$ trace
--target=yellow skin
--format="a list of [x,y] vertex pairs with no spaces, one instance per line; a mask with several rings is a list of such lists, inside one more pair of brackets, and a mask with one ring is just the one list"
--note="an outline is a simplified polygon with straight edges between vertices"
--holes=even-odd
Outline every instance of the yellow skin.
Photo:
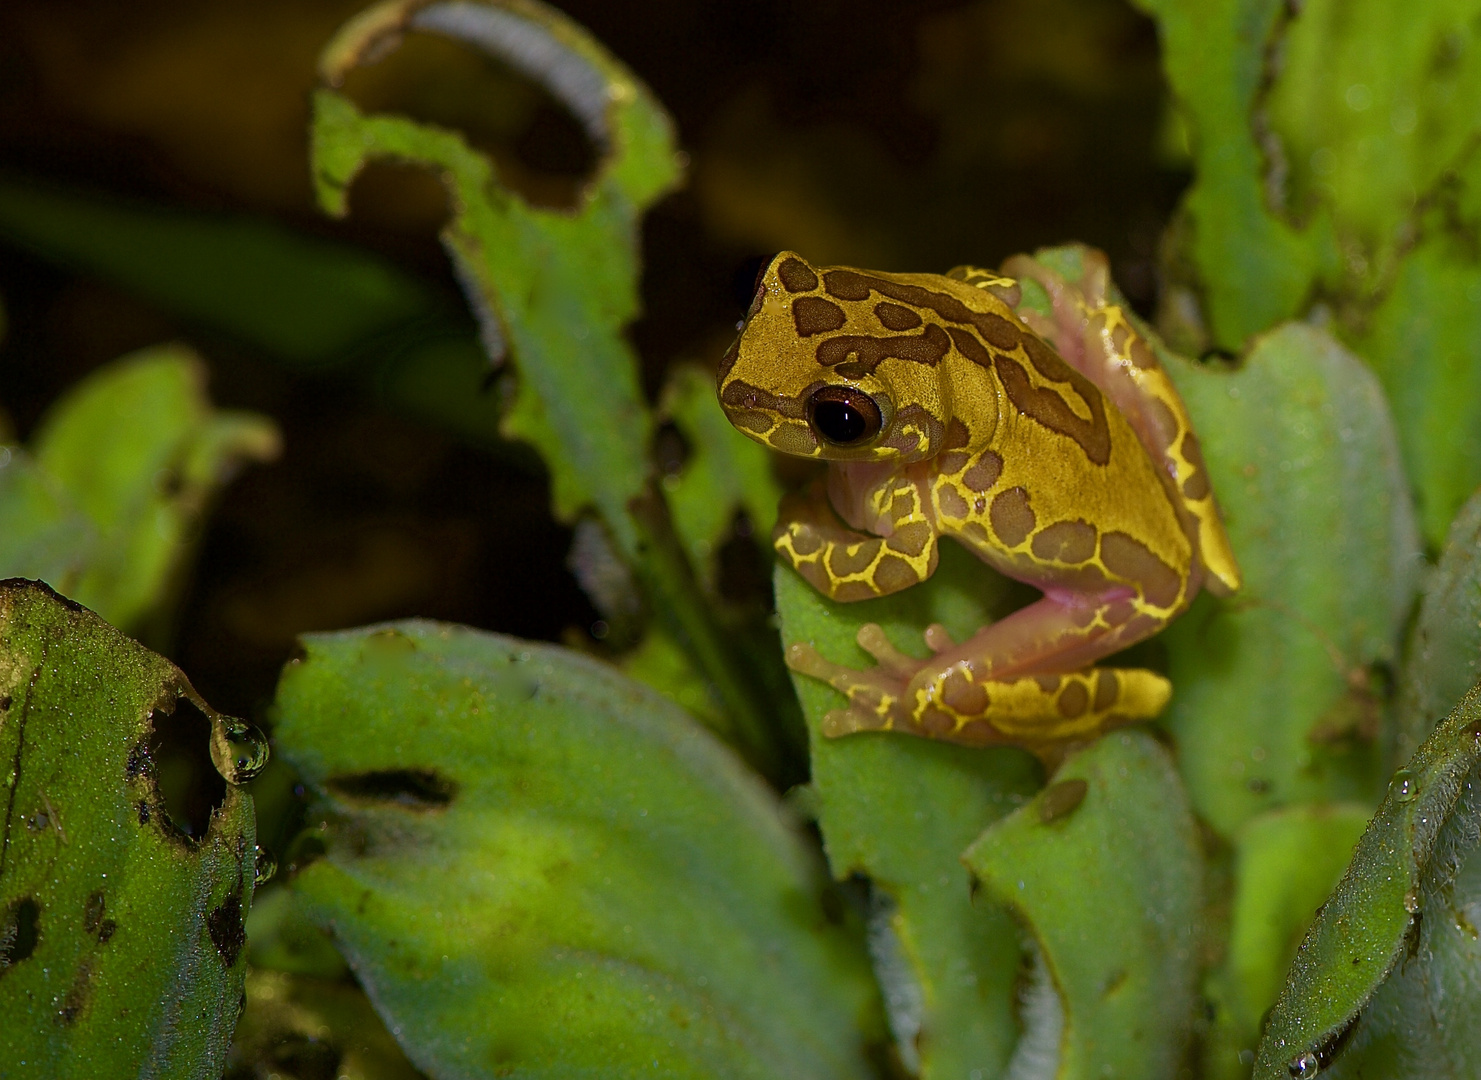
[[[720,404],[738,430],[776,450],[830,461],[827,481],[784,503],[774,542],[779,555],[820,591],[840,602],[888,595],[928,578],[936,567],[938,538],[950,535],[1002,573],[1040,588],[1045,597],[956,644],[939,625],[924,632],[933,656],[921,662],[896,651],[874,623],[862,627],[857,638],[878,664],[865,672],[827,662],[807,643],[790,647],[788,665],[842,690],[851,704],[825,717],[825,734],[890,729],[968,745],[1016,744],[1051,756],[1059,745],[1157,715],[1169,700],[1170,683],[1150,670],[1092,666],[1094,662],[1153,634],[1185,609],[1202,586],[1223,596],[1239,588],[1239,575],[1184,405],[1144,340],[1110,299],[1105,256],[1089,250],[1080,282],[1068,282],[1024,255],[1007,261],[1003,275],[964,266],[945,276],[814,267],[785,251],[765,269],[743,331],[719,367]],[[1016,278],[1037,280],[1053,301],[1053,316],[1020,311]]]

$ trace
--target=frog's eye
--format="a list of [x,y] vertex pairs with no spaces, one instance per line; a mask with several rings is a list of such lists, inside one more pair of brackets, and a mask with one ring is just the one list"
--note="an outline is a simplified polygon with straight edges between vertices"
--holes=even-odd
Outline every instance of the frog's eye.
[[857,389],[844,386],[830,386],[817,390],[808,401],[808,420],[815,432],[826,442],[840,446],[853,446],[867,441],[879,433],[882,422],[881,408],[871,397]]

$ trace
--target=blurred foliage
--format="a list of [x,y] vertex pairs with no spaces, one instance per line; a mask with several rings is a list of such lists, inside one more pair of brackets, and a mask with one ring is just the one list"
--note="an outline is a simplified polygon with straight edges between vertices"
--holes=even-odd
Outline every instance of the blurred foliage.
[[[1112,0],[753,7],[660,0],[635,20],[624,5],[571,0],[597,36],[535,1],[306,5],[269,1],[247,15],[228,4],[94,17],[85,30],[36,2],[0,12],[0,48],[24,52],[26,76],[0,85],[0,139],[54,148],[94,124],[143,138],[178,205],[161,206],[14,176],[0,180],[0,235],[14,250],[111,284],[136,299],[57,301],[49,331],[35,329],[30,261],[6,281],[13,357],[45,356],[47,333],[98,360],[186,332],[233,382],[226,399],[298,395],[298,433],[312,432],[334,387],[347,384],[497,456],[489,476],[544,463],[550,507],[496,495],[483,504],[509,537],[493,573],[533,579],[534,548],[575,540],[569,562],[596,610],[557,605],[548,578],[526,585],[572,645],[616,660],[627,677],[572,652],[427,622],[312,637],[284,674],[275,713],[287,758],[259,781],[264,824],[291,871],[247,920],[252,971],[228,1075],[454,1076],[660,1069],[709,1075],[1151,1076],[1471,1075],[1477,1038],[1474,740],[1477,628],[1481,453],[1476,3],[1435,0],[1401,11],[1368,1],[1141,0],[1155,22]],[[1124,290],[1163,332],[1162,358],[1193,414],[1247,585],[1226,601],[1206,596],[1137,660],[1166,668],[1178,692],[1158,734],[1122,733],[1071,755],[1051,777],[1027,754],[881,737],[823,740],[817,727],[835,692],[800,680],[805,734],[768,619],[765,537],[789,474],[726,424],[700,366],[723,350],[752,249],[800,248],[816,261],[937,269],[1033,246],[1051,229],[1109,247]],[[9,358],[0,451],[0,573],[40,576],[130,632],[171,639],[205,507],[238,463],[272,457],[278,437],[264,419],[209,406],[200,359],[162,346],[101,368],[60,397],[61,373]],[[932,582],[882,601],[833,606],[786,570],[772,578],[782,637],[863,666],[854,632],[870,620],[915,656],[932,621],[959,637],[1021,605],[1024,592],[950,545]],[[334,565],[335,581],[238,579],[230,618],[286,650],[286,627],[343,625],[347,596],[422,596],[390,534]],[[110,803],[79,780],[7,831],[77,862],[50,887],[77,892],[88,853],[62,830]],[[0,998],[59,940],[22,905],[0,852]],[[216,1011],[188,1050],[221,1071],[226,992],[158,949],[156,1001],[213,993]],[[135,656],[83,613],[57,608],[72,630],[48,679],[95,680],[90,641]],[[680,40],[690,82],[649,90],[615,58],[650,59]],[[206,836],[239,829],[237,884],[251,878],[250,815],[234,788]],[[79,985],[106,978],[109,942],[67,931]],[[338,513],[355,498],[299,479],[301,503]],[[732,745],[788,796],[785,809],[695,718]],[[359,427],[353,453],[393,458],[405,450]],[[695,156],[680,155],[661,95],[675,109]],[[831,886],[793,812],[816,824]],[[31,653],[10,638],[0,660],[20,673]],[[1069,274],[1082,248],[1038,253]],[[1158,238],[1188,168],[1194,181]],[[160,760],[161,791],[186,776]],[[50,1054],[67,1036],[35,1024]],[[1440,564],[1422,576],[1421,537]],[[317,203],[340,223],[301,220]]]
[[0,445],[0,575],[41,579],[134,634],[151,628],[150,619],[167,618],[210,498],[245,461],[270,459],[278,453],[277,431],[268,419],[245,412],[213,410],[205,396],[203,365],[188,348],[164,346],[120,359],[72,388],[47,414],[26,449]]
[[121,1076],[218,1078],[238,1011],[246,965],[243,918],[251,902],[256,859],[253,800],[234,784],[225,784],[203,834],[188,835],[173,821],[150,742],[168,714],[202,709],[219,737],[225,720],[206,707],[177,668],[43,585],[11,579],[0,583],[0,760],[7,761],[7,807],[0,847],[0,1058],[6,1075],[66,1078]]

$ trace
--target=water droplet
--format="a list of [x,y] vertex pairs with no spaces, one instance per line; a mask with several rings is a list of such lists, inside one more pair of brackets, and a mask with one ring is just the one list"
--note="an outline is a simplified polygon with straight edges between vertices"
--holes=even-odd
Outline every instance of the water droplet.
[[260,846],[255,846],[255,858],[254,887],[260,887],[273,878],[277,870],[277,861],[271,853]]
[[1390,785],[1390,789],[1396,801],[1403,803],[1411,801],[1418,795],[1418,782],[1414,775],[1406,768],[1402,768],[1393,775]]
[[1319,1073],[1320,1067],[1317,1056],[1313,1052],[1307,1051],[1287,1062],[1287,1069],[1290,1076],[1299,1080],[1308,1080]]
[[211,745],[212,760],[218,771],[227,782],[236,785],[245,784],[259,774],[268,761],[269,750],[266,738],[254,724],[237,718],[219,716],[213,726]]

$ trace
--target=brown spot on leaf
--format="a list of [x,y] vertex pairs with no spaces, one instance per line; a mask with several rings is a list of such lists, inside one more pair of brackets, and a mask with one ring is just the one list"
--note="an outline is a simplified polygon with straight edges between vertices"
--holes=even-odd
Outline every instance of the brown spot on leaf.
[[1066,817],[1080,806],[1088,791],[1088,783],[1082,778],[1073,778],[1052,784],[1046,788],[1039,802],[1039,816],[1041,823],[1047,824]]
[[95,890],[89,894],[85,904],[83,921],[86,932],[91,935],[96,933],[104,918],[106,902],[102,890]]
[[207,917],[207,931],[214,945],[228,968],[234,965],[246,941],[240,894],[233,894],[211,911]]

